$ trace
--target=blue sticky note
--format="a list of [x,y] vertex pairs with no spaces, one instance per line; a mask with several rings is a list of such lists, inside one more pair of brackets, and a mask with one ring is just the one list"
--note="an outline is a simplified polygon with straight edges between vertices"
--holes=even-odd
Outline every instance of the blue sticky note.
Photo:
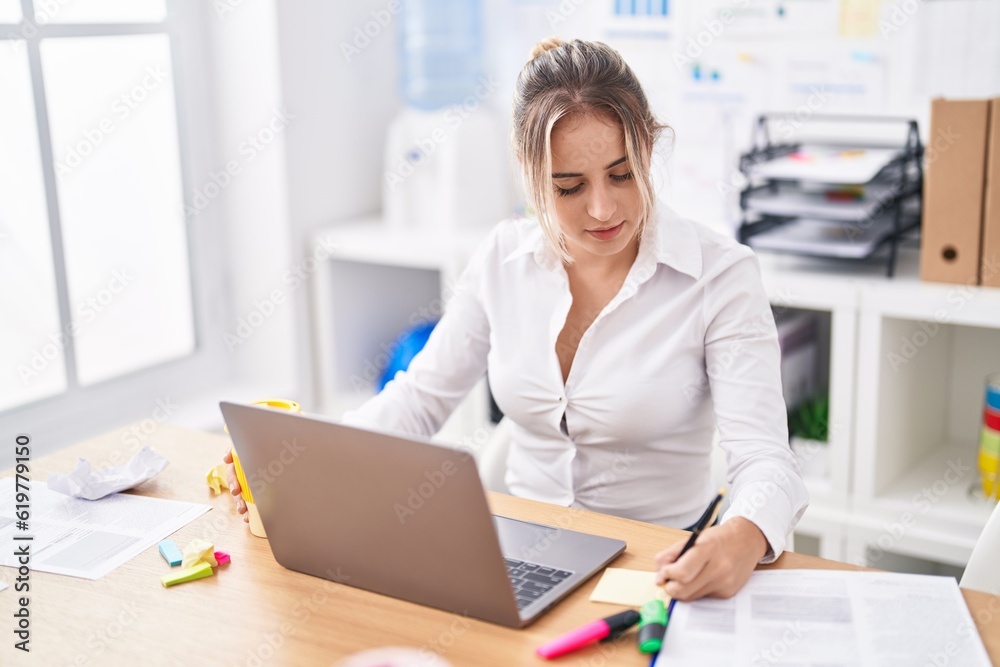
[[171,567],[177,566],[182,563],[183,557],[181,552],[171,540],[164,540],[159,543],[159,552]]

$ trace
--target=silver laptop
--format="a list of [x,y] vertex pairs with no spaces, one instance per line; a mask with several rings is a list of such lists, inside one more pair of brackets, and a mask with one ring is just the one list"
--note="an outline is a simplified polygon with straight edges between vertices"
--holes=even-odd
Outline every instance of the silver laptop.
[[474,459],[466,452],[420,441],[354,428],[318,418],[265,408],[222,402],[220,406],[255,500],[276,561],[287,568],[382,594],[512,627],[525,627],[626,550],[623,541],[491,515]]

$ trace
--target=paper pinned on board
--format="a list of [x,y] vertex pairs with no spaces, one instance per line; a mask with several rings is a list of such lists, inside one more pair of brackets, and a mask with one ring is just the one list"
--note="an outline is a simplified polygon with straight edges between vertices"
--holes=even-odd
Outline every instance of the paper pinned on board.
[[869,38],[875,37],[879,34],[878,25],[881,14],[881,0],[842,0],[840,12],[839,37],[848,39]]
[[48,489],[70,496],[90,500],[97,500],[110,494],[131,488],[152,478],[166,467],[170,462],[147,445],[137,452],[129,462],[122,466],[103,468],[95,471],[88,460],[79,457],[76,469],[68,474],[51,473],[48,480]]
[[589,599],[593,602],[601,602],[639,607],[654,598],[668,603],[670,599],[662,587],[655,585],[655,572],[642,571],[620,568],[607,568],[591,595]]

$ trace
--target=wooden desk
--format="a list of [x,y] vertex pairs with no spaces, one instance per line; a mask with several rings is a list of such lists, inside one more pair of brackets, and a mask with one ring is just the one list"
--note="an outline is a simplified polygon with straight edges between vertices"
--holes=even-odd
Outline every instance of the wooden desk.
[[[456,667],[468,665],[516,666],[548,663],[534,654],[535,648],[556,635],[621,608],[587,601],[599,577],[592,579],[527,630],[512,630],[386,597],[283,569],[274,561],[266,541],[253,537],[237,516],[229,493],[213,497],[203,478],[208,468],[219,462],[229,442],[227,437],[161,425],[146,441],[172,461],[160,475],[136,490],[142,495],[211,504],[212,510],[172,535],[179,547],[194,538],[207,538],[232,555],[233,562],[208,579],[165,589],[158,580],[168,569],[155,546],[96,582],[37,572],[31,573],[31,654],[13,649],[13,615],[17,597],[13,587],[0,593],[0,665],[90,666],[119,665],[296,665],[331,665],[352,652],[384,645],[402,645],[437,651]],[[496,513],[624,539],[629,547],[613,566],[651,570],[654,553],[687,534],[681,531],[494,494],[490,501]],[[122,438],[124,431],[114,432],[31,463],[32,479],[44,481],[51,471],[69,471],[79,455],[95,463],[124,461],[135,452]],[[648,665],[630,636],[616,644],[598,645],[559,660],[560,665]],[[967,591],[963,592],[995,665],[1000,663],[1000,597]],[[783,555],[775,567],[847,569],[846,564],[791,553]],[[0,567],[0,579],[13,583],[12,569]]]

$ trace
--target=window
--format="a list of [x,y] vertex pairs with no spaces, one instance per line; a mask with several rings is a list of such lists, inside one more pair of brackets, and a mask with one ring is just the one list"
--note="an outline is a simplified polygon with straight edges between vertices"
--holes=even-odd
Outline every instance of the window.
[[[214,362],[204,352],[205,306],[194,289],[215,279],[201,274],[195,249],[203,235],[185,217],[185,182],[195,141],[178,130],[199,126],[176,81],[196,80],[198,56],[178,52],[178,3],[161,0],[0,0],[0,89],[5,97],[0,107],[0,282],[0,345],[4,361],[0,382],[0,420],[41,404],[92,410],[116,396],[162,393],[184,364],[184,375],[207,372]],[[175,77],[175,67],[190,69]]]
[[166,8],[164,0],[37,0],[33,0],[35,18],[40,23],[79,24],[90,23],[162,23],[166,17]]
[[12,24],[20,22],[21,18],[21,9],[19,0],[0,0],[0,25],[5,24]]
[[[62,347],[58,303],[35,114],[32,99],[32,87],[26,51],[22,43],[8,41],[0,46],[0,87],[6,93],[0,125],[0,183],[4,192],[0,200],[0,280],[6,286],[0,293],[0,344],[8,361],[0,382],[0,410],[65,391],[67,387],[64,356],[43,347]],[[40,354],[50,353],[50,358],[33,362],[37,370],[22,378],[15,367],[19,364],[32,365],[31,348],[37,348]]]

